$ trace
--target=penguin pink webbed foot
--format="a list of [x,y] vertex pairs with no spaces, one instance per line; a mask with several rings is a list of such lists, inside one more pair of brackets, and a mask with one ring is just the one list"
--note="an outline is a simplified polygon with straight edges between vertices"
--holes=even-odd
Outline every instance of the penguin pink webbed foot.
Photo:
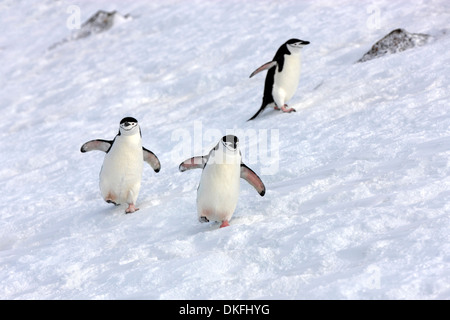
[[228,221],[227,220],[223,220],[225,221],[222,221],[222,223],[220,227],[221,228],[225,227],[230,226]]
[[281,110],[284,112],[288,113],[292,112],[296,112],[297,111],[293,108],[286,108],[288,107],[285,103],[285,105],[281,107]]
[[125,211],[126,214],[132,213],[139,210],[139,208],[137,208],[133,205],[135,204],[129,204],[128,208]]

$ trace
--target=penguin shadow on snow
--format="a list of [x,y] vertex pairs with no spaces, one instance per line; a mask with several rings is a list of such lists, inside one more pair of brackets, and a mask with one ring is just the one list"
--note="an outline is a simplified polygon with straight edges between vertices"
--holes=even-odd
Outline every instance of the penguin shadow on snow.
[[[233,219],[229,220],[229,226],[249,226],[255,223],[260,222],[264,220],[264,216],[260,214],[246,213],[240,210],[238,210],[237,215],[233,215]],[[224,229],[221,225],[221,221],[211,221],[211,223],[201,223],[200,226],[202,229],[198,232],[207,231],[213,231],[219,229]]]
[[[232,228],[227,228],[220,226],[223,224],[219,221],[211,221],[208,223],[201,223],[195,222],[189,230],[189,235],[193,236],[205,233],[207,234],[210,232],[228,232],[225,234],[234,234],[241,231],[251,227],[255,223],[263,221],[264,217],[260,214],[254,215],[251,213],[245,213],[237,212],[237,215],[232,218],[227,226],[229,226]],[[184,231],[187,228],[183,228]]]
[[232,221],[231,220],[230,225],[251,225],[255,223],[263,221],[264,219],[263,215],[259,214],[244,214],[240,209],[240,214],[234,217]]

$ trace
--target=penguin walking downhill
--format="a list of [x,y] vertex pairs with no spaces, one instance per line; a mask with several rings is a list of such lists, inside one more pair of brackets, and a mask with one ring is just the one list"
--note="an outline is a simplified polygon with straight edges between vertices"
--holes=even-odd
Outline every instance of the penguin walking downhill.
[[239,149],[239,141],[237,137],[233,135],[227,135],[222,138],[214,148],[210,151],[208,155],[193,157],[182,162],[178,168],[182,172],[192,169],[203,168],[200,183],[197,190],[197,211],[200,222],[216,221],[221,222],[220,228],[228,226],[237,204],[240,186],[240,178],[242,178],[251,184],[261,196],[264,196],[266,190],[263,183],[256,173],[246,166],[242,161],[241,153]]
[[265,108],[269,106],[284,112],[295,112],[295,109],[289,108],[286,103],[291,99],[297,89],[300,77],[301,63],[301,49],[311,42],[297,39],[290,39],[281,46],[276,53],[272,61],[266,63],[254,71],[250,76],[250,78],[262,71],[268,70],[265,81],[264,91],[262,100],[262,104],[260,108],[248,121],[255,119]]
[[119,132],[113,140],[103,140],[99,139],[89,141],[83,144],[81,148],[82,153],[88,152],[94,150],[102,151],[106,153],[100,173],[99,182],[100,190],[103,198],[106,202],[118,205],[125,203],[129,205],[124,213],[131,213],[139,210],[135,205],[140,190],[143,171],[143,161],[148,162],[155,172],[159,172],[161,167],[160,161],[154,153],[142,146],[142,137],[141,130],[136,119],[132,117],[125,117],[120,122]]

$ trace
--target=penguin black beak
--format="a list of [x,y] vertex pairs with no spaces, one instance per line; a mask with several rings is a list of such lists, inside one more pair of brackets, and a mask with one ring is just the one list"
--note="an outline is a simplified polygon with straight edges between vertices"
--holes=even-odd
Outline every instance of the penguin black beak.
[[299,42],[303,45],[307,45],[311,43],[308,41],[301,40],[301,42]]

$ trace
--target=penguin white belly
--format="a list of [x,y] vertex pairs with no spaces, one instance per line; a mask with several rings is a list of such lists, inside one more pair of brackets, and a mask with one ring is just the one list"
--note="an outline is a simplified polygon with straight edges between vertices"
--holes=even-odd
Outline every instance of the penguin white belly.
[[[113,202],[117,204],[126,203],[131,204],[135,204],[140,190],[143,168],[143,153],[140,141],[131,141],[122,144],[117,140],[106,155],[100,174],[100,190],[105,201]],[[132,139],[135,137],[122,137],[120,139]]]
[[281,107],[289,101],[293,96],[298,87],[299,82],[301,65],[300,58],[300,54],[293,54],[289,55],[285,55],[285,59],[283,67],[282,72],[278,72],[278,66],[276,67],[277,69],[275,73],[274,82],[272,93],[274,100],[278,107]]
[[197,206],[198,216],[200,217],[204,216],[211,221],[219,221],[230,220],[236,208],[239,195],[240,179],[240,164],[232,163],[234,164],[215,164],[207,165],[203,170],[201,179],[197,194]]

